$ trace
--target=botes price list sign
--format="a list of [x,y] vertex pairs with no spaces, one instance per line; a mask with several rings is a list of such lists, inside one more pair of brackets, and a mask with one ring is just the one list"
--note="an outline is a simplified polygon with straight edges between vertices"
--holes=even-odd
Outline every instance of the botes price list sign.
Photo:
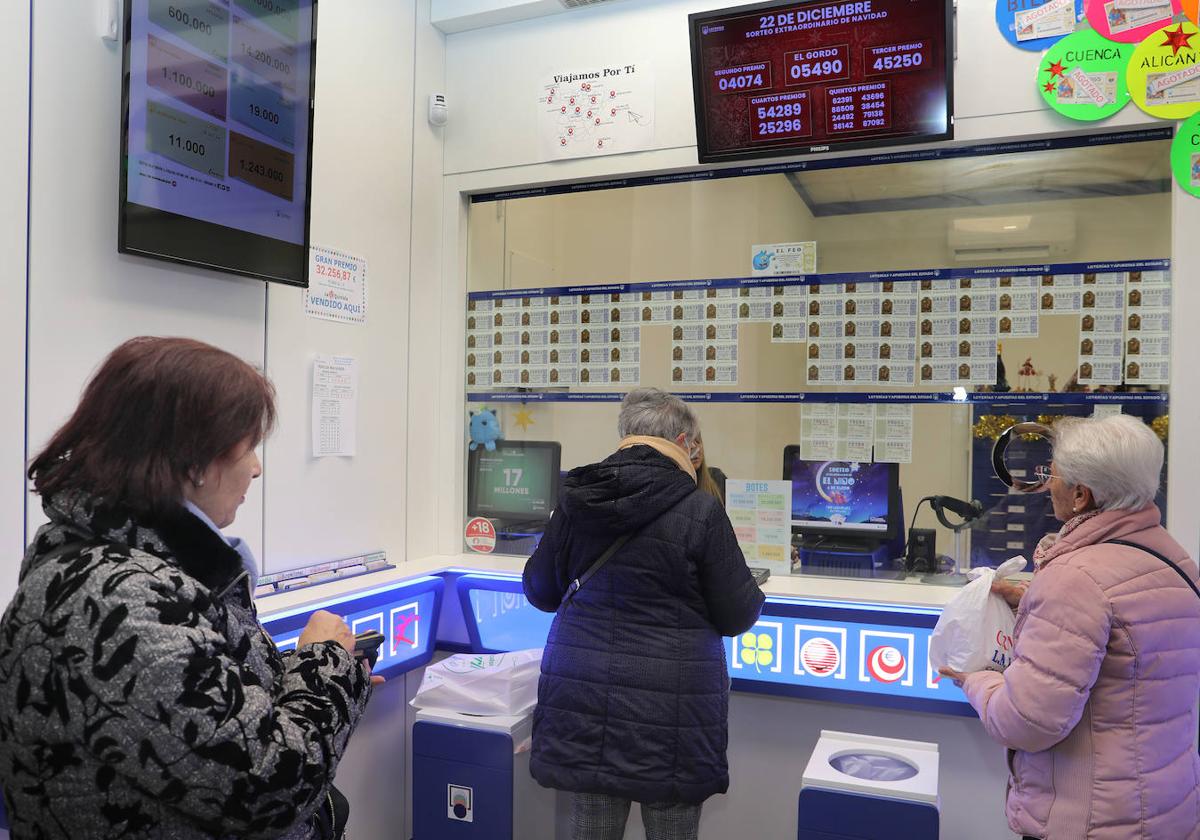
[[694,84],[700,161],[709,162],[945,139],[952,137],[950,60],[948,54],[950,12],[947,0],[812,0],[695,14],[690,17]]

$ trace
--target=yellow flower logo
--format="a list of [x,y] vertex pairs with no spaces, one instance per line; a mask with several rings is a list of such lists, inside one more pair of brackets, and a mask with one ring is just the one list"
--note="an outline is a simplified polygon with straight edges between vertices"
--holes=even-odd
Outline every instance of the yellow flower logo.
[[774,641],[770,634],[748,632],[742,635],[740,642],[741,649],[740,658],[745,665],[753,665],[757,670],[772,665],[774,660]]

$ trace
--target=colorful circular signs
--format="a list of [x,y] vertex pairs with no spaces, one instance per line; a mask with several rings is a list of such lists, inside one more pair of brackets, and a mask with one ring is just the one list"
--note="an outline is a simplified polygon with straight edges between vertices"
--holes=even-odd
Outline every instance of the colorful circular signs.
[[1091,29],[1084,29],[1064,38],[1050,48],[1043,57],[1038,67],[1037,82],[1043,97],[1050,107],[1071,119],[1088,121],[1103,119],[1119,111],[1127,102],[1130,96],[1126,83],[1126,69],[1134,49],[1131,45],[1116,43],[1103,38]]
[[1175,179],[1182,189],[1194,196],[1200,196],[1200,114],[1196,114],[1184,121],[1177,130],[1171,148],[1171,166]]
[[1185,119],[1200,110],[1200,39],[1200,30],[1191,22],[1183,22],[1154,32],[1135,48],[1128,65],[1127,80],[1130,96],[1141,109],[1152,116],[1170,120]]
[[997,26],[1008,42],[1020,48],[1033,51],[1044,50],[1061,38],[1075,31],[1076,25],[1084,16],[1084,0],[997,0],[995,12]]
[[1138,43],[1158,29],[1171,23],[1173,16],[1181,10],[1181,0],[1091,0],[1086,6],[1086,15],[1093,28],[1102,36],[1114,41],[1129,43]]

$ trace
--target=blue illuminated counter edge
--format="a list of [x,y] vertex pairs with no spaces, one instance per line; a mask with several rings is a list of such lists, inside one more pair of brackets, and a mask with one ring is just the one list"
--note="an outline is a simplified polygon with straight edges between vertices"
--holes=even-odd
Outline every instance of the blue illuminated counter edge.
[[[725,641],[732,687],[736,691],[963,716],[976,715],[958,688],[934,674],[928,663],[928,640],[941,608],[769,594],[761,618],[749,633]],[[427,664],[437,650],[456,652],[497,652],[543,646],[554,615],[538,611],[523,596],[520,574],[514,571],[416,562],[407,566],[426,567],[428,572],[398,576],[402,569],[378,575],[386,579],[374,584],[359,578],[356,589],[346,589],[296,604],[294,598],[270,596],[259,601],[264,626],[283,650],[292,647],[313,611],[324,608],[344,616],[357,632],[370,628],[384,633],[386,640],[375,672],[391,678]],[[520,563],[520,558],[487,558],[481,564]]]

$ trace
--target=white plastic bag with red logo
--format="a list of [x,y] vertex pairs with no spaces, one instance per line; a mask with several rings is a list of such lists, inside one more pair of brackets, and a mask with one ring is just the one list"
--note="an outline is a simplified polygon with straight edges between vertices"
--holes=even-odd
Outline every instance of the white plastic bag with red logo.
[[982,670],[1004,671],[1012,661],[1013,633],[1016,619],[1013,610],[1003,598],[991,592],[991,585],[995,577],[1005,578],[1023,569],[1027,563],[1023,557],[1013,557],[994,569],[971,570],[976,575],[944,608],[932,634],[929,647],[930,664],[935,670],[944,667],[965,673]]
[[419,709],[434,708],[461,713],[485,716],[521,715],[536,706],[542,649],[531,649],[507,653],[487,654],[456,654],[426,667],[422,682],[410,705]]

